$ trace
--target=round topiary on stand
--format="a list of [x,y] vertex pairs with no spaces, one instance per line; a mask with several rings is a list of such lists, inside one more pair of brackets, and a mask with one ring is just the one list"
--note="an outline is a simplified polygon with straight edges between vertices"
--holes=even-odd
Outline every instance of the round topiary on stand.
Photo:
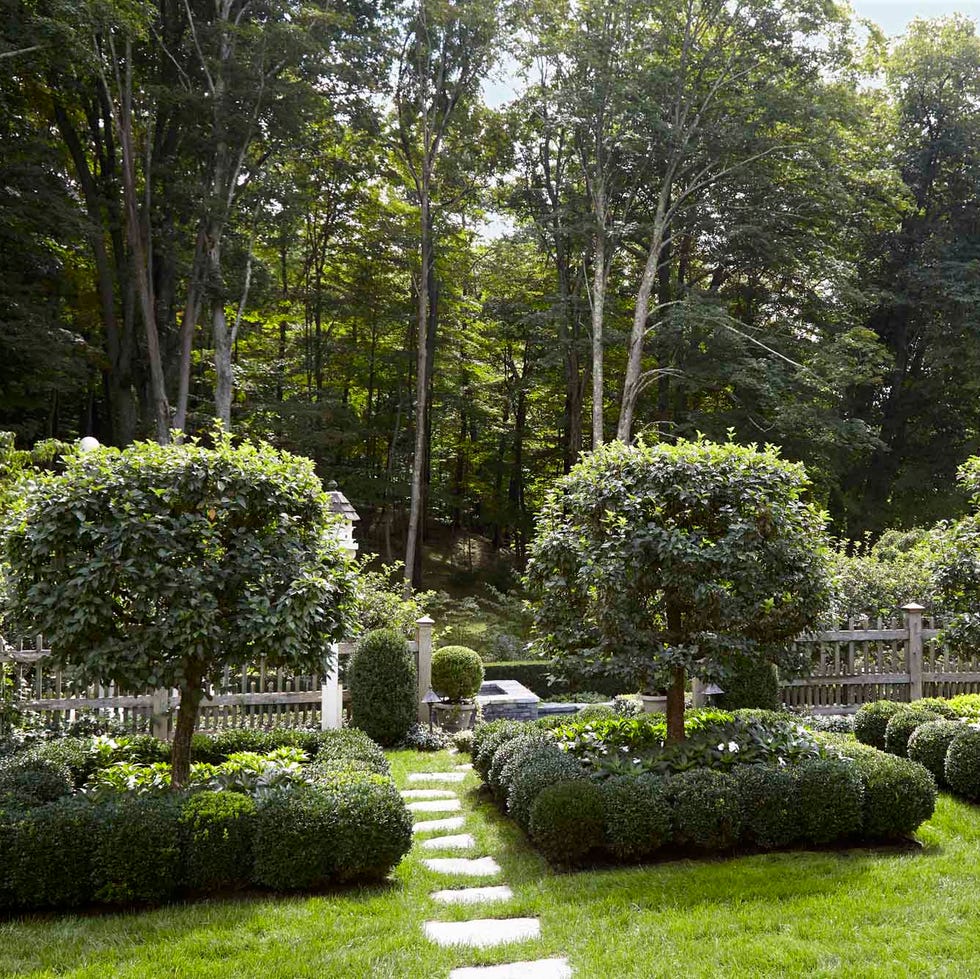
[[466,646],[444,646],[434,651],[431,666],[431,681],[433,689],[449,703],[436,706],[440,724],[447,730],[454,731],[471,727],[477,710],[471,700],[479,691],[484,679],[484,667],[479,654]]
[[400,633],[394,630],[377,630],[364,636],[356,647],[348,667],[347,681],[351,694],[351,708],[353,723],[381,745],[390,747],[404,739],[417,716],[417,667],[406,641]]

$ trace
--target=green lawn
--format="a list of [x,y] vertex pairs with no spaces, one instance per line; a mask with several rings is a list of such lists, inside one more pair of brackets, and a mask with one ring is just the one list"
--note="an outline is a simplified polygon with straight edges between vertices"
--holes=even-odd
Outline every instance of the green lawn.
[[[438,949],[421,939],[421,923],[430,916],[468,918],[479,908],[434,909],[426,893],[446,884],[422,868],[416,852],[403,862],[390,885],[329,895],[202,902],[137,914],[19,920],[0,924],[0,977],[220,977],[376,979],[440,979],[454,966],[566,954],[579,978],[820,976],[888,977],[980,976],[980,810],[944,795],[934,819],[920,830],[921,851],[798,853],[702,862],[682,861],[640,868],[557,875],[526,845],[519,831],[476,794],[477,779],[471,775],[460,792],[481,854],[495,855],[515,896],[513,903],[493,907],[493,914],[540,916],[543,940],[532,945],[480,951]],[[452,767],[456,758],[399,753],[390,756],[400,785],[408,771]]]

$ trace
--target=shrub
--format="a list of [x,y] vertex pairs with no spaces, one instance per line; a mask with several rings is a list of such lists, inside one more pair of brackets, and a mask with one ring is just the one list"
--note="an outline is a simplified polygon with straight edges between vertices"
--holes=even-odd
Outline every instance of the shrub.
[[974,721],[980,721],[980,694],[965,694],[954,697],[947,701],[947,705],[955,714],[958,717]]
[[886,729],[889,719],[900,710],[905,709],[908,705],[904,703],[882,700],[861,706],[855,715],[854,732],[856,739],[861,742],[881,750],[885,750],[885,737]]
[[613,718],[619,716],[615,709],[605,704],[592,704],[579,710],[575,716],[576,721],[589,722]]
[[941,698],[923,698],[913,702],[911,706],[929,709],[945,719],[956,720],[959,716],[954,706],[953,708],[948,700]]
[[0,807],[27,808],[45,804],[71,794],[74,786],[68,767],[54,760],[46,758],[39,754],[37,749],[6,758],[0,765]]
[[431,680],[433,688],[442,696],[452,702],[457,702],[473,698],[479,691],[484,679],[484,667],[479,654],[465,646],[444,646],[434,651],[431,666]]
[[939,719],[939,715],[929,709],[917,706],[909,706],[897,712],[888,720],[885,733],[885,750],[889,753],[901,757],[907,757],[908,742],[913,732],[919,725],[934,720]]
[[723,709],[754,708],[777,711],[780,702],[778,672],[774,665],[759,658],[740,660],[736,665],[734,670],[722,682],[724,693],[718,696],[717,705]]
[[340,729],[318,732],[309,740],[307,749],[319,767],[328,767],[335,765],[342,765],[348,762],[358,762],[381,775],[390,775],[390,766],[382,748],[360,729]]
[[493,758],[498,747],[508,740],[530,730],[531,726],[527,723],[501,719],[481,725],[473,732],[473,762],[474,768],[483,780],[486,781]]
[[850,734],[854,732],[855,726],[855,720],[854,715],[838,714],[819,714],[805,717],[801,720],[804,726],[813,731],[841,734]]
[[560,781],[543,789],[532,802],[529,821],[529,836],[546,858],[556,864],[573,866],[581,863],[589,853],[599,849],[604,843],[604,815],[602,794],[597,784],[585,779]]
[[170,746],[168,742],[162,741],[149,734],[141,734],[124,737],[118,740],[119,754],[129,760],[147,764],[170,761]]
[[174,794],[158,795],[123,795],[95,807],[97,814],[97,831],[91,843],[94,847],[93,861],[94,895],[98,901],[110,904],[159,903],[171,897],[181,885],[181,848],[179,816],[182,799]]
[[670,840],[672,828],[672,812],[665,778],[647,774],[636,776],[619,776],[608,779],[601,783],[601,793],[607,847],[617,859],[625,861],[641,860],[648,857]]
[[377,630],[366,635],[358,644],[351,658],[347,673],[347,680],[351,695],[351,711],[354,724],[383,746],[392,746],[403,739],[417,716],[417,673],[414,659],[403,636],[394,630]]
[[971,728],[958,735],[949,746],[945,763],[945,781],[951,790],[972,801],[980,801],[980,731]]
[[865,839],[898,839],[908,837],[933,814],[936,800],[935,782],[928,771],[920,763],[894,756],[870,747],[852,742],[838,747],[842,754],[851,760],[861,778],[864,788],[861,833]]
[[273,794],[259,803],[256,819],[254,880],[263,885],[279,890],[318,888],[344,880],[383,878],[410,848],[412,833],[411,816],[390,779],[371,773],[339,773],[314,787]]
[[294,730],[283,728],[265,729],[247,728],[231,728],[212,735],[194,735],[192,741],[192,756],[195,761],[218,764],[227,760],[230,755],[245,752],[264,754],[282,747],[300,747],[312,754],[311,745],[317,736],[315,732]]
[[452,743],[458,752],[472,755],[474,742],[474,731],[471,729],[455,732],[452,736]]
[[183,839],[184,865],[186,885],[194,889],[206,890],[245,886],[250,880],[253,857],[252,852],[256,806],[252,798],[234,791],[199,792],[186,800],[180,814]]
[[938,785],[945,785],[945,762],[948,749],[953,740],[965,730],[963,722],[944,719],[939,719],[921,724],[915,729],[908,742],[907,754],[908,758],[923,765],[934,777]]
[[680,843],[708,850],[725,850],[735,845],[742,830],[744,819],[743,806],[734,781],[728,774],[706,769],[694,769],[671,777],[668,782],[668,792],[674,816],[675,840]]
[[430,752],[442,750],[448,747],[451,742],[451,735],[438,726],[430,730],[428,725],[417,722],[412,724],[398,748],[409,749],[424,752]]
[[813,844],[827,844],[857,833],[862,825],[864,787],[860,776],[851,763],[837,759],[813,759],[801,763],[793,769],[794,791],[794,804],[798,822],[800,839]]
[[99,826],[98,809],[82,799],[65,798],[51,804],[38,807],[23,813],[0,830],[5,837],[4,865],[0,873],[6,879],[10,905],[19,909],[47,909],[80,907],[92,902],[93,841],[97,838]]
[[738,766],[730,773],[743,804],[744,824],[744,836],[747,842],[764,849],[771,849],[789,845],[799,839],[800,834],[795,797],[795,782],[792,769],[786,766],[778,767],[763,764]]
[[93,773],[112,760],[115,753],[111,740],[99,751],[95,739],[89,738],[65,737],[50,740],[37,746],[34,751],[37,757],[46,759],[67,768],[73,783],[76,788],[84,784]]
[[526,763],[556,742],[548,732],[535,730],[502,743],[495,753],[488,774],[487,783],[492,793],[499,799],[506,799],[513,781]]
[[530,760],[526,762],[511,783],[507,798],[507,808],[510,815],[522,828],[527,829],[532,805],[538,794],[546,787],[560,781],[585,777],[581,765],[556,745],[541,747]]

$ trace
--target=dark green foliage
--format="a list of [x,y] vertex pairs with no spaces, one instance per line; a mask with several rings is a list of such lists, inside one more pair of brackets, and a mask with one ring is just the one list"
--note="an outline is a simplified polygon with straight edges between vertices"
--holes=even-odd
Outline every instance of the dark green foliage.
[[614,718],[619,716],[615,709],[605,704],[594,704],[582,708],[575,716],[577,720],[585,722]]
[[942,718],[952,720],[956,719],[960,716],[955,707],[948,700],[941,698],[923,698],[914,702],[909,706],[919,707],[931,710]]
[[378,630],[368,634],[359,641],[347,669],[347,681],[351,695],[351,711],[354,724],[380,744],[386,746],[393,746],[403,739],[417,716],[417,672],[414,659],[403,636],[395,630]]
[[799,824],[795,790],[796,784],[792,768],[767,765],[743,765],[733,769],[730,775],[743,802],[744,822],[743,838],[745,842],[766,849],[778,848],[789,845],[799,839],[801,832]]
[[101,903],[124,905],[164,902],[173,896],[182,884],[180,814],[182,800],[175,795],[123,795],[97,807],[97,831],[91,843],[93,850],[94,898]]
[[885,731],[885,742],[884,747],[886,751],[900,757],[906,757],[909,739],[914,731],[920,724],[939,719],[939,714],[929,709],[915,704],[906,707],[892,715],[889,719]]
[[900,758],[868,746],[851,742],[839,744],[839,751],[851,761],[861,778],[864,788],[861,830],[862,838],[869,840],[901,839],[911,836],[918,827],[932,816],[937,796],[935,782],[923,765],[905,758]]
[[472,754],[474,769],[485,782],[497,748],[506,741],[530,730],[531,726],[527,723],[500,719],[481,725],[474,730]]
[[527,829],[532,805],[538,794],[545,788],[559,781],[585,777],[581,765],[574,759],[555,745],[542,745],[516,774],[510,786],[507,798],[507,808],[510,815],[522,828]]
[[433,689],[442,696],[452,702],[467,700],[475,696],[479,691],[484,679],[484,670],[482,661],[478,653],[468,647],[455,645],[442,647],[433,652],[431,667],[431,680]]
[[497,798],[503,800],[507,799],[511,785],[526,763],[555,744],[555,739],[548,732],[536,730],[509,740],[503,743],[494,754],[487,780],[490,789]]
[[191,888],[205,891],[245,886],[250,879],[252,866],[256,805],[251,797],[233,792],[198,792],[187,799],[180,814],[183,842],[183,867],[186,885]]
[[908,706],[908,704],[891,701],[878,701],[868,704],[862,705],[855,714],[854,731],[855,736],[858,741],[881,750],[885,750],[885,735],[888,722],[894,714]]
[[673,813],[673,822],[676,842],[711,851],[728,850],[738,842],[744,823],[743,802],[739,795],[737,784],[728,774],[707,769],[694,769],[671,777],[668,782],[668,795]]
[[78,737],[55,738],[37,746],[34,750],[38,757],[46,758],[60,765],[64,765],[69,771],[76,788],[82,786],[98,768],[117,759],[118,751],[95,751],[92,737]]
[[229,755],[240,752],[254,752],[263,754],[283,746],[297,746],[309,751],[309,745],[315,736],[314,732],[304,732],[281,728],[268,730],[255,728],[231,728],[212,735],[195,734],[192,739],[192,757],[194,761],[219,764],[227,759]]
[[923,765],[933,776],[939,786],[945,785],[945,766],[948,749],[953,740],[966,729],[962,722],[945,719],[939,719],[920,724],[909,739],[907,753],[908,758]]
[[536,797],[531,807],[529,826],[529,835],[534,844],[552,863],[570,866],[578,865],[591,853],[598,850],[604,844],[604,820],[603,797],[598,786],[589,780],[578,779],[558,782],[543,789]]
[[[0,870],[0,877],[6,880],[11,906],[21,909],[58,909],[84,906],[93,900],[92,872],[97,858],[96,845],[101,827],[101,810],[83,799],[67,798],[23,813],[0,829],[4,836],[4,863]],[[152,866],[152,857],[146,862]]]
[[42,756],[37,748],[27,752],[12,756],[0,763],[0,808],[27,808],[51,802],[70,794],[73,789],[73,782],[68,768],[62,763]]
[[815,759],[802,762],[793,769],[794,792],[793,797],[800,839],[806,842],[820,845],[830,843],[858,833],[862,825],[864,787],[860,776],[850,762],[834,759]]
[[945,781],[951,790],[971,801],[980,801],[980,731],[970,729],[957,736],[949,746],[945,766]]
[[411,846],[411,817],[394,784],[385,777],[368,773],[334,773],[333,778],[310,788],[275,794],[262,801],[258,807],[255,846],[255,881],[263,885],[278,890],[321,888],[330,884],[353,879],[381,879],[394,867]]
[[318,765],[328,767],[332,764],[353,761],[360,762],[380,775],[390,775],[390,767],[383,750],[367,734],[360,730],[347,728],[338,730],[329,730],[315,733],[304,745],[304,749],[308,751]]
[[720,684],[724,691],[715,701],[719,707],[729,710],[744,708],[755,708],[775,711],[780,703],[778,672],[776,666],[761,659],[746,659],[737,662],[733,671],[728,674]]
[[471,729],[463,731],[457,732],[452,736],[452,743],[459,752],[472,755],[473,751],[474,737],[475,732]]
[[[170,744],[148,734],[127,736],[119,740],[120,754],[132,761],[147,764],[170,761]],[[195,757],[194,760],[209,760]],[[192,758],[193,756],[193,741],[192,743]]]
[[636,776],[619,776],[602,781],[601,788],[607,847],[617,859],[628,862],[646,859],[670,840],[672,831],[672,811],[665,777],[646,774]]

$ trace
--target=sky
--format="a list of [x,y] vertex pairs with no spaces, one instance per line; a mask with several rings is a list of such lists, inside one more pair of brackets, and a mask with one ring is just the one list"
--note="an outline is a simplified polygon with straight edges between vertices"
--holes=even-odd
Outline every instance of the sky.
[[851,0],[852,6],[859,17],[865,17],[874,21],[889,35],[901,34],[908,22],[916,17],[931,18],[958,12],[980,20],[980,0]]

